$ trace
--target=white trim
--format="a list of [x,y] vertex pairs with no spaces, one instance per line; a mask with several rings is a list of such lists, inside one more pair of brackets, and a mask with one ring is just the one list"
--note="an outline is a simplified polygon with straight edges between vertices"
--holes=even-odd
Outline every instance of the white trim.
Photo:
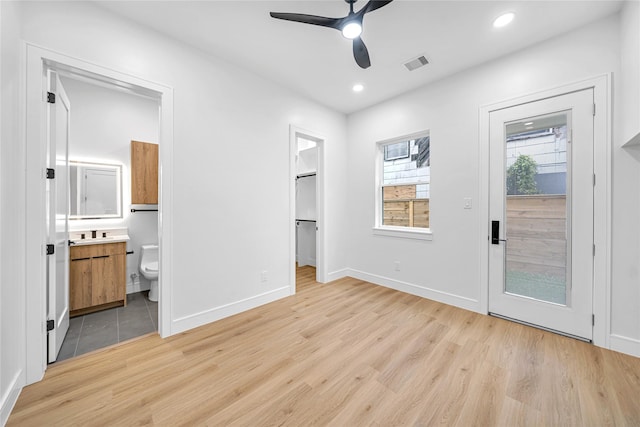
[[433,240],[433,235],[430,229],[422,229],[413,227],[404,227],[382,226],[377,226],[372,229],[374,235],[390,237],[404,238],[408,239],[425,240],[429,241]]
[[37,382],[43,377],[46,367],[45,297],[46,293],[43,245],[46,237],[44,216],[45,182],[43,178],[46,134],[45,110],[46,106],[43,100],[45,90],[43,72],[46,68],[74,69],[86,74],[98,76],[102,81],[122,82],[135,91],[140,90],[145,97],[152,93],[159,102],[160,183],[159,202],[160,279],[159,332],[162,337],[171,335],[172,259],[172,182],[173,160],[173,88],[145,80],[31,44],[23,41],[25,56],[25,81],[24,91],[26,110],[25,114],[26,170],[26,233],[25,237],[26,283],[26,341],[25,380],[27,384]]
[[612,196],[612,83],[611,74],[607,74],[593,79],[594,95],[594,101],[597,106],[594,121],[594,172],[596,176],[596,184],[594,188],[594,242],[596,249],[594,260],[593,312],[595,316],[595,324],[593,330],[593,342],[600,347],[611,348],[611,251],[612,245],[611,236],[612,226],[611,222]]
[[593,329],[593,343],[599,347],[609,348],[610,336],[610,310],[611,268],[610,264],[611,228],[611,74],[605,74],[577,82],[491,104],[481,106],[479,110],[479,160],[480,164],[479,183],[479,230],[485,230],[487,238],[481,232],[480,239],[480,304],[481,312],[488,313],[489,273],[488,269],[489,251],[489,199],[489,114],[494,111],[587,89],[593,88],[595,101],[598,106],[594,122],[594,171],[597,177],[597,184],[594,190],[594,241],[596,245],[596,253],[594,260],[593,312],[597,318]]
[[214,322],[258,307],[286,297],[290,295],[290,286],[284,286],[255,296],[238,301],[209,309],[201,312],[179,318],[172,321],[172,330],[174,334],[186,331],[190,329]]
[[289,216],[289,277],[290,295],[294,295],[296,291],[296,269],[295,265],[296,259],[296,228],[295,224],[296,216],[296,187],[297,167],[296,162],[297,148],[297,137],[300,136],[316,142],[317,152],[316,189],[317,189],[316,198],[320,203],[316,208],[316,226],[318,230],[316,234],[316,282],[327,283],[327,265],[326,238],[327,234],[326,215],[326,199],[325,195],[326,181],[325,162],[326,138],[314,132],[303,129],[294,125],[289,125],[289,132],[290,157],[289,192],[290,207]]
[[327,283],[344,278],[349,276],[349,270],[348,268],[345,268],[331,272],[329,272],[326,278],[328,280],[324,283]]
[[610,349],[616,351],[624,353],[636,357],[640,357],[640,340],[619,335],[615,334],[611,334],[609,337],[610,343]]
[[143,285],[141,280],[137,284],[133,284],[130,282],[127,283],[126,293],[127,295],[144,291],[148,291],[150,289],[150,285],[148,283]]
[[4,426],[7,422],[12,411],[17,401],[22,389],[20,385],[24,383],[23,370],[18,370],[11,381],[7,385],[7,390],[0,398],[0,425]]
[[429,288],[406,282],[400,281],[386,277],[372,274],[353,269],[347,269],[348,276],[371,283],[432,300],[464,309],[476,312],[483,313],[479,304],[480,301]]

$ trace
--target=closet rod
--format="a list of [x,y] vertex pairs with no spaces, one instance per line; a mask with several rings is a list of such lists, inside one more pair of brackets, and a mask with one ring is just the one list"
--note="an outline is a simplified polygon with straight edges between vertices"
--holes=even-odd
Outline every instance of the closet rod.
[[132,208],[131,211],[132,213],[139,212],[158,212],[158,209],[138,209]]

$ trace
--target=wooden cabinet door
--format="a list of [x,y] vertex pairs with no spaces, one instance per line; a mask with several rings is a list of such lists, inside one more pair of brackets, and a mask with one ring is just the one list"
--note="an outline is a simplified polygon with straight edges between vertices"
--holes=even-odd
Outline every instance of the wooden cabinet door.
[[117,300],[116,295],[116,280],[114,268],[114,256],[110,256],[109,255],[92,258],[92,271],[94,278],[92,282],[92,305],[98,305],[108,303]]
[[70,262],[70,311],[86,308],[92,306],[92,262],[91,258],[85,258],[81,259],[72,259]]
[[158,145],[156,144],[135,141],[131,141],[131,204],[158,204]]
[[121,300],[125,301],[126,306],[126,255],[127,254],[123,253],[110,256],[113,260],[114,289],[115,293],[115,300]]

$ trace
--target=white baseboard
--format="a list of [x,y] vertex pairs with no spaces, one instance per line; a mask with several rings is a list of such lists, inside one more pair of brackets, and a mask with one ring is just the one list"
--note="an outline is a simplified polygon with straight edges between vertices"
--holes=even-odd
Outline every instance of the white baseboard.
[[19,396],[22,389],[23,388],[19,386],[24,382],[21,379],[23,371],[19,370],[14,376],[14,377],[8,386],[7,390],[1,397],[0,403],[1,407],[0,412],[0,426],[4,426],[7,422],[12,410],[17,402]]
[[150,285],[148,283],[144,283],[140,282],[136,284],[133,284],[129,282],[127,285],[126,294],[130,294],[144,291],[148,291],[150,289]]
[[303,258],[299,257],[298,256],[297,261],[299,267],[306,266],[311,266],[316,267],[316,262],[315,258]]
[[487,314],[481,311],[480,302],[476,300],[416,285],[381,276],[375,275],[352,269],[347,269],[349,276],[375,284],[411,294],[439,302],[479,313]]
[[286,286],[258,295],[239,301],[217,307],[191,315],[176,319],[172,321],[171,332],[172,335],[210,323],[257,307],[280,299],[291,295],[291,290],[289,286]]
[[635,339],[615,334],[610,334],[610,349],[616,351],[640,358],[640,340]]
[[349,272],[350,270],[346,268],[341,269],[327,274],[327,283],[330,282],[349,276]]

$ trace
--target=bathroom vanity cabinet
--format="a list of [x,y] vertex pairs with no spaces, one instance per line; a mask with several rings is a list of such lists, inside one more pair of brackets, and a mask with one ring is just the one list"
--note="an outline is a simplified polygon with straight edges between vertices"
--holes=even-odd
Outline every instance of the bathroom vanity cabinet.
[[70,289],[70,313],[71,317],[109,308],[126,305],[126,242],[102,243],[70,247],[70,272],[69,277]]
[[131,204],[158,204],[158,163],[159,161],[157,144],[135,141],[131,141]]

